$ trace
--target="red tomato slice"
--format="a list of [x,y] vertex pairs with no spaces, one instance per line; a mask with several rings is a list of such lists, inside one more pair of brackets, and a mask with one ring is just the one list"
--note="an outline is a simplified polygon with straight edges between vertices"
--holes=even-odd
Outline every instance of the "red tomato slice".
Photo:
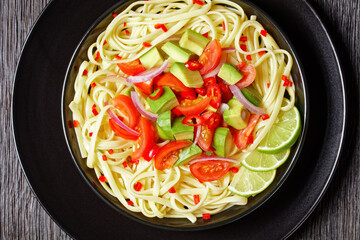
[[140,135],[138,139],[134,145],[135,145],[135,150],[132,155],[131,157],[133,162],[139,159],[144,156],[149,156],[149,151],[153,148],[155,141],[156,134],[153,126],[150,121],[143,117],[140,117],[139,122],[137,127],[139,132],[140,132]]
[[144,94],[149,95],[152,93],[153,89],[153,87],[154,79],[152,79],[147,81],[139,83],[134,83],[135,86],[141,90]]
[[221,57],[221,51],[222,51],[220,43],[218,40],[214,39],[207,46],[203,52],[200,56],[198,60],[202,65],[202,68],[199,70],[201,75],[204,75],[215,69],[219,62]]
[[[172,74],[170,73],[166,73],[157,78],[155,84],[158,86],[166,86],[170,87],[173,91],[178,92],[184,92],[195,91],[191,88],[187,87],[176,77]],[[195,96],[195,93],[194,94]]]
[[180,105],[176,106],[173,110],[181,113],[186,116],[194,115],[198,115],[204,111],[208,106],[211,100],[210,96],[205,98],[198,98],[194,100],[184,99],[186,100],[181,101]]
[[220,179],[225,176],[228,172],[230,168],[230,163],[226,161],[216,160],[208,160],[210,161],[197,162],[193,164],[190,165],[190,170],[193,176],[199,180],[203,182],[215,181],[216,180]]
[[255,80],[256,74],[256,70],[254,65],[250,64],[245,64],[245,66],[244,66],[240,69],[243,75],[243,78],[238,82],[235,85],[239,87],[239,88],[243,88],[249,86]]
[[233,136],[234,141],[239,150],[243,150],[247,147],[248,143],[248,139],[249,137],[252,133],[260,117],[260,115],[255,114],[251,114],[249,118],[248,125],[244,129],[236,130]]
[[141,63],[139,59],[136,59],[136,60],[129,62],[123,63],[119,63],[117,64],[121,71],[126,74],[129,75],[134,76],[140,74],[140,73],[145,71],[146,69]]
[[173,141],[166,144],[162,147],[159,150],[155,157],[155,168],[159,170],[162,170],[171,168],[179,158],[179,154],[180,150],[191,145],[192,143],[193,142],[182,140],[178,141]]
[[109,119],[109,123],[111,128],[115,133],[116,135],[125,139],[134,140],[138,139],[138,136],[136,136],[128,132],[119,126],[111,119]]
[[198,141],[198,146],[205,151],[211,151],[212,149],[212,143],[215,131],[218,126],[219,126],[221,118],[220,114],[210,111],[205,112],[201,115],[204,117],[205,121],[203,125],[201,126],[201,130],[200,135]]
[[114,106],[115,107],[127,115],[128,119],[128,123],[126,123],[130,128],[134,128],[137,124],[140,116],[139,112],[138,112],[133,103],[131,98],[125,95],[120,94],[113,99],[111,101]]

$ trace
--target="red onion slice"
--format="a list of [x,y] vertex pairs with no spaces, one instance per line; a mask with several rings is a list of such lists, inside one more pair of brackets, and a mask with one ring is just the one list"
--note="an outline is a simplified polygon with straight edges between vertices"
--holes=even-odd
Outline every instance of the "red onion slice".
[[229,48],[222,48],[222,53],[230,53],[235,52],[236,49],[231,47],[227,47]]
[[207,78],[216,76],[220,70],[223,64],[226,62],[227,58],[227,53],[222,53],[222,55],[220,59],[219,63],[215,69],[205,75],[203,75],[203,79],[206,79]]
[[112,82],[119,82],[127,86],[132,86],[134,85],[128,82],[127,83],[127,79],[118,75],[110,75],[99,81],[99,83]]
[[108,109],[107,112],[112,120],[123,129],[136,136],[140,136],[140,134],[136,131],[128,126],[120,120],[114,112],[110,109]]
[[133,83],[138,83],[147,81],[161,74],[167,67],[169,63],[169,61],[167,60],[165,60],[162,66],[158,68],[152,68],[141,73],[135,76],[129,76],[127,79],[128,82]]
[[220,157],[214,156],[211,156],[207,157],[202,157],[194,159],[189,162],[190,165],[198,162],[209,161],[217,161],[215,160],[225,161],[233,163],[238,163],[238,160],[232,158]]
[[220,114],[223,114],[225,110],[229,109],[230,108],[228,104],[224,103],[222,103],[219,108],[218,111]]
[[200,137],[201,131],[201,124],[200,126],[196,126],[195,129],[195,139],[194,140],[193,145],[196,145]]
[[242,93],[239,88],[235,85],[229,85],[229,87],[231,91],[238,101],[244,105],[247,109],[256,114],[262,115],[266,113],[265,109],[263,108],[258,107],[254,105],[246,99],[246,98]]
[[137,109],[140,113],[141,114],[148,119],[154,121],[156,121],[158,117],[158,114],[155,114],[146,110],[144,106],[141,103],[139,97],[135,91],[131,91],[131,97],[134,104]]

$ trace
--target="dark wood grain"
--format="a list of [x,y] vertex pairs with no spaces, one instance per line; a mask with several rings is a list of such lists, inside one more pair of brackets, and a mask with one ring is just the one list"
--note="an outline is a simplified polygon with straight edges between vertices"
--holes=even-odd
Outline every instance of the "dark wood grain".
[[[311,215],[305,222],[289,239],[360,239],[360,150],[359,137],[360,129],[358,124],[360,107],[359,100],[360,64],[360,0],[309,0],[329,31],[337,49],[342,63],[345,74],[349,106],[347,123],[348,129],[343,153],[336,173],[324,197]],[[17,158],[15,147],[11,132],[11,93],[16,65],[27,35],[36,19],[50,0],[2,0],[0,4],[0,50],[1,54],[0,75],[1,82],[0,89],[0,124],[1,128],[0,135],[0,170],[0,239],[71,239],[68,235],[58,227],[41,206],[32,192],[21,170],[21,166]]]

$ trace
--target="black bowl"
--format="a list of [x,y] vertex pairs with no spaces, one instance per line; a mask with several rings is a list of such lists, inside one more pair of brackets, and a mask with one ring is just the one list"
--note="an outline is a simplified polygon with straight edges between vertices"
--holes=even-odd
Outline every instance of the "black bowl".
[[191,231],[208,229],[224,225],[232,222],[245,216],[259,207],[273,195],[282,184],[290,173],[296,162],[300,154],[305,137],[308,124],[308,110],[309,106],[306,83],[300,62],[294,49],[285,34],[269,16],[251,2],[234,0],[237,3],[243,8],[247,16],[256,15],[257,19],[274,38],[280,47],[290,52],[294,59],[294,63],[291,74],[296,88],[296,105],[300,112],[303,126],[301,134],[298,140],[294,146],[288,159],[282,166],[278,168],[275,179],[269,187],[259,194],[248,199],[248,204],[244,206],[234,206],[211,217],[211,221],[204,221],[200,219],[195,223],[191,223],[188,219],[156,218],[149,218],[140,213],[131,212],[120,204],[118,200],[112,196],[100,185],[94,171],[86,166],[86,160],[82,158],[78,146],[74,129],[68,127],[68,122],[72,120],[72,113],[68,106],[72,100],[74,95],[74,90],[73,88],[77,72],[82,61],[87,60],[87,49],[95,41],[97,37],[113,19],[112,12],[121,12],[134,1],[121,0],[98,18],[85,34],[74,53],[68,68],[63,87],[62,100],[62,106],[63,126],[66,138],[67,144],[75,164],[85,180],[95,193],[104,201],[114,209],[124,215],[139,222],[152,226],[165,229]]

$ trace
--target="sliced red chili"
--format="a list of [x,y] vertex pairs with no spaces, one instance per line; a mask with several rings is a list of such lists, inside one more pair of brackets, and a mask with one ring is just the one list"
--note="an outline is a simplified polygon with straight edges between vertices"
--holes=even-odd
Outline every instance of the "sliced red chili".
[[126,21],[125,23],[124,21],[123,26],[126,27],[127,23]]
[[228,170],[234,173],[237,173],[239,170],[240,169],[236,167],[232,167]]
[[267,83],[267,88],[270,88],[270,83]]
[[204,213],[203,216],[204,221],[205,220],[209,220],[211,217],[212,216],[208,213]]
[[143,46],[146,47],[151,47],[152,45],[151,44],[147,42],[143,42]]
[[200,201],[199,195],[194,195],[194,204],[197,205]]
[[210,106],[211,106],[216,109],[218,109],[220,107],[221,103],[221,90],[218,84],[209,84],[207,88],[207,96],[212,98],[212,100],[210,102]]
[[226,28],[225,23],[223,20],[222,27],[225,32]]
[[97,51],[95,61],[98,61],[100,58],[100,53],[101,52]]
[[203,116],[195,115],[191,115],[193,116],[188,116],[183,119],[182,122],[184,124],[190,126],[199,126],[203,124],[205,120]]
[[247,46],[245,44],[241,44],[240,47],[242,50],[246,52],[247,50]]
[[240,36],[240,41],[245,42],[247,41],[247,37],[246,36],[242,36],[241,38]]
[[201,63],[198,61],[191,59],[188,61],[184,63],[186,64],[184,64],[189,70],[194,71],[199,70],[203,67]]
[[154,94],[149,95],[149,97],[151,100],[155,100],[161,97],[164,91],[163,87],[159,86],[158,86],[153,93]]
[[258,52],[259,56],[261,56],[265,54],[265,51],[260,51]]
[[250,144],[252,144],[254,140],[254,137],[253,136],[249,136],[248,139],[247,143]]
[[94,132],[90,132],[89,135],[89,137],[92,137],[93,133]]
[[106,155],[102,155],[102,157],[103,161],[107,161],[107,156]]
[[96,83],[92,83],[91,86],[93,88],[97,87],[96,86]]
[[88,75],[88,71],[85,69],[84,68],[83,75],[87,76]]
[[105,182],[106,181],[106,177],[104,176],[100,176],[99,179],[100,182]]
[[131,201],[127,201],[127,204],[131,206],[135,204]]
[[109,149],[108,152],[110,155],[114,153],[113,149]]
[[200,0],[193,0],[193,4],[197,4],[201,6],[204,5],[204,2]]
[[130,35],[130,31],[126,29],[125,32],[126,35]]
[[261,116],[262,120],[266,120],[270,118],[271,117],[267,114],[265,114]]
[[125,169],[127,166],[127,161],[124,161],[122,164]]
[[74,128],[78,127],[79,126],[79,122],[77,120],[73,120],[73,124]]
[[117,17],[117,14],[113,12],[112,14],[114,18]]
[[267,31],[265,30],[261,30],[260,33],[262,36],[266,37],[267,35]]
[[176,193],[176,191],[174,187],[172,187],[167,191],[170,193]]
[[160,29],[160,28],[165,32],[169,31],[168,30],[167,27],[163,24],[155,24],[154,28],[156,29]]
[[250,61],[252,60],[252,56],[251,55],[247,55],[246,58],[249,62]]
[[123,59],[122,58],[121,56],[117,55],[114,57],[119,60]]
[[211,77],[207,78],[203,80],[204,82],[204,87],[207,88],[209,84],[217,83],[217,81],[215,77]]
[[206,95],[207,90],[204,88],[196,88],[195,90],[199,95],[204,96]]
[[141,182],[137,182],[134,186],[134,190],[136,191],[140,191],[143,185]]
[[93,112],[94,116],[97,116],[98,115],[98,111],[96,109],[92,109],[92,114]]
[[209,38],[208,37],[209,32],[207,32],[201,35],[205,37],[205,38]]
[[104,45],[108,44],[107,43],[106,39],[103,44]]

